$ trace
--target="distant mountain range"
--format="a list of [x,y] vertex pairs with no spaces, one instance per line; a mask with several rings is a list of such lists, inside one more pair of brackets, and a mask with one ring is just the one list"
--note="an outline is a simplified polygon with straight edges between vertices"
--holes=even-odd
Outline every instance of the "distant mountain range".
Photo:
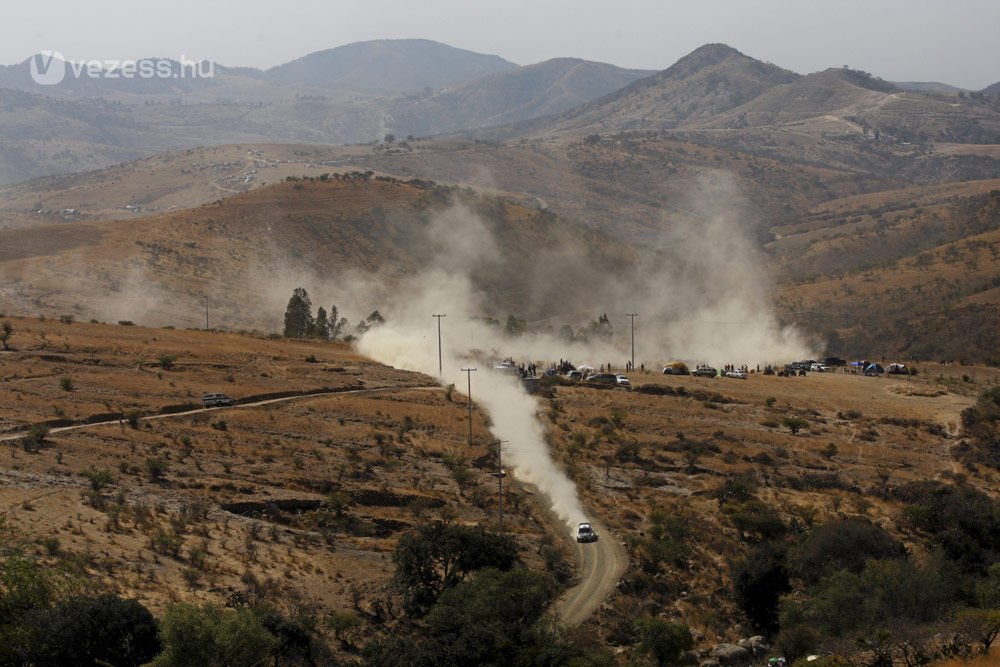
[[796,132],[874,134],[897,141],[995,142],[1000,135],[1000,112],[995,98],[985,94],[956,92],[943,84],[894,84],[853,70],[835,69],[804,76],[752,58],[720,43],[703,46],[659,73],[563,57],[522,67],[496,56],[481,54],[426,40],[376,40],[320,51],[267,70],[214,66],[212,78],[185,76],[181,63],[155,58],[139,64],[170,76],[146,78],[76,76],[71,66],[60,85],[36,85],[30,74],[31,60],[0,68],[0,185],[42,176],[98,168],[168,150],[234,143],[346,144],[376,142],[391,134],[398,138],[469,132],[487,139],[670,130],[698,131],[778,128],[797,123]]

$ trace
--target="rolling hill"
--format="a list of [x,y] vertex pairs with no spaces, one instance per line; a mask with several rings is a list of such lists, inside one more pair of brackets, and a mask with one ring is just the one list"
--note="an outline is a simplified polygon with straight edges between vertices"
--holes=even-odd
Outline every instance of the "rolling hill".
[[570,58],[557,58],[536,64],[508,70],[416,100],[403,99],[390,106],[394,127],[399,135],[424,135],[448,133],[461,129],[501,125],[562,112],[620,89],[651,73],[640,70],[629,70],[606,64]]
[[267,186],[195,209],[124,221],[59,223],[0,232],[0,312],[66,312],[78,318],[125,319],[161,324],[193,325],[202,319],[203,299],[212,298],[218,324],[236,328],[280,329],[281,316],[292,289],[305,284],[322,286],[321,294],[366,315],[388,298],[397,283],[447,259],[451,247],[477,261],[467,269],[471,287],[483,297],[482,313],[502,318],[511,312],[537,317],[557,300],[566,313],[579,309],[589,297],[576,288],[579,284],[600,283],[602,275],[632,264],[633,251],[607,237],[557,218],[552,213],[421,181],[405,182],[356,173],[339,178],[296,180]]
[[329,90],[366,93],[384,96],[422,92],[426,89],[435,90],[468,82],[499,72],[514,69],[516,65],[497,56],[480,54],[429,40],[417,39],[399,39],[358,42],[314,53],[267,70],[266,75],[269,80],[280,85],[302,85]]
[[709,44],[697,49],[665,70],[639,80],[620,90],[558,116],[525,125],[519,132],[534,135],[548,135],[560,133],[617,132],[633,130],[653,130],[674,128],[684,123],[712,117],[741,105],[777,85],[792,81],[799,77],[795,73],[751,58],[724,44]]

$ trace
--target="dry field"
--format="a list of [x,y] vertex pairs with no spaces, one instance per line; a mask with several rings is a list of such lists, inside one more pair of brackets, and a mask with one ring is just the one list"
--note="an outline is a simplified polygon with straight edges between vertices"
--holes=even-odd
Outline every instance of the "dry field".
[[[432,379],[365,361],[344,345],[267,339],[237,334],[7,318],[14,330],[10,352],[0,354],[0,415],[8,439],[0,452],[0,493],[5,517],[36,541],[39,559],[74,561],[106,585],[157,610],[174,599],[224,601],[238,595],[263,595],[290,609],[351,612],[367,622],[351,642],[360,646],[379,621],[398,611],[384,589],[392,573],[391,552],[400,534],[432,518],[492,523],[496,497],[485,415],[475,411],[475,448],[467,448],[465,398],[435,387]],[[894,530],[897,507],[883,489],[912,480],[966,478],[992,495],[999,481],[995,473],[966,471],[948,455],[958,433],[960,413],[982,389],[1000,381],[997,368],[921,365],[919,376],[872,379],[838,372],[783,379],[753,373],[747,381],[634,374],[633,385],[660,385],[664,396],[559,385],[538,403],[555,455],[575,480],[589,512],[630,550],[630,566],[616,593],[584,627],[584,633],[614,643],[642,609],[687,622],[702,647],[746,635],[732,600],[729,566],[745,543],[715,494],[729,478],[753,479],[759,499],[774,507],[787,524],[806,526],[837,516],[866,516]],[[518,538],[524,561],[545,568],[539,547],[553,543],[569,554],[538,495],[514,482],[507,488],[505,524]],[[688,547],[682,558],[656,579],[655,594],[641,588],[645,539],[666,516]],[[333,393],[150,418],[174,406],[196,407],[203,391],[223,391],[239,400],[319,390]],[[93,415],[127,413],[129,418],[50,433],[39,450],[28,452],[19,438],[29,424],[79,422]],[[782,420],[795,415],[806,423],[793,435]],[[158,360],[163,355],[177,355],[168,370]]]
[[[634,374],[631,383],[665,385],[678,395],[653,395],[560,386],[546,413],[552,439],[587,503],[629,548],[632,562],[619,592],[602,612],[600,624],[610,637],[622,631],[641,609],[686,622],[704,642],[733,641],[740,637],[739,615],[734,608],[729,568],[747,543],[716,495],[726,481],[740,476],[752,480],[759,500],[774,508],[787,525],[806,527],[840,516],[865,516],[893,530],[900,506],[883,491],[912,480],[968,478],[973,483],[994,495],[1000,476],[988,471],[972,475],[949,457],[960,428],[960,413],[981,390],[1000,381],[998,369],[921,365],[921,376],[877,379],[836,372],[789,378],[751,374],[747,380]],[[663,530],[664,521],[690,549],[666,575],[656,575],[653,587],[642,577],[646,537]],[[782,422],[787,417],[801,417],[806,425],[795,435]],[[918,543],[901,536],[911,548],[921,549]]]
[[[436,517],[474,523],[495,521],[496,487],[484,466],[492,466],[482,414],[475,412],[475,449],[467,446],[467,405],[458,393],[450,397],[428,377],[394,370],[359,357],[344,345],[276,340],[233,334],[4,318],[13,325],[12,352],[0,353],[0,410],[5,439],[0,454],[0,499],[4,517],[36,541],[39,559],[73,561],[109,587],[159,610],[172,599],[224,601],[234,595],[262,595],[287,609],[352,612],[369,621],[395,612],[384,589],[392,573],[391,553],[398,535]],[[548,533],[545,509],[515,483],[510,485],[504,526],[517,535],[526,561],[539,568],[538,548]],[[323,389],[332,393],[157,417],[164,409],[199,408],[201,393],[223,391],[237,400],[256,400],[282,392],[300,394]],[[29,424],[79,422],[93,416],[112,421],[51,432],[39,450],[28,452],[20,438]],[[154,361],[162,354],[178,356],[168,371]]]

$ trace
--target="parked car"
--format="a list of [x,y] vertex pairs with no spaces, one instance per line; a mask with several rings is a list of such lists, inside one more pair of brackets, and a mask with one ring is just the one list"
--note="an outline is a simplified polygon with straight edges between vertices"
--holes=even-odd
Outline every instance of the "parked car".
[[598,536],[592,527],[590,523],[582,522],[578,524],[577,536],[576,538],[578,543],[595,542],[598,540]]
[[621,374],[615,375],[617,384],[619,387],[623,387],[630,390],[631,388],[630,381],[628,377]]
[[588,384],[597,385],[610,387],[614,387],[618,385],[618,376],[610,373],[598,373],[589,376],[584,380]]
[[747,372],[740,369],[736,369],[725,372],[726,377],[746,380],[748,376]]
[[583,379],[583,374],[577,370],[573,370],[566,373],[564,377],[571,380],[575,380],[579,381]]
[[813,372],[829,372],[831,369],[827,365],[819,363],[811,363],[809,370]]
[[718,371],[714,367],[708,366],[700,366],[691,373],[695,376],[708,377],[715,377],[718,375]]
[[233,405],[233,399],[224,393],[205,393],[203,396],[203,405],[206,407],[229,406]]
[[847,365],[847,360],[837,357],[828,357],[824,360],[824,364],[831,367],[839,367]]

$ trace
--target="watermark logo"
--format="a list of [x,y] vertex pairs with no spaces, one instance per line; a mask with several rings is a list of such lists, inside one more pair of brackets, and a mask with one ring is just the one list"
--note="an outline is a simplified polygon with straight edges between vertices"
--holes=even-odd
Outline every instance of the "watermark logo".
[[62,82],[65,76],[66,62],[61,52],[48,50],[35,55],[30,59],[30,73],[33,81],[39,85],[56,85]]
[[68,71],[77,81],[84,78],[101,79],[200,79],[214,78],[215,70],[215,62],[206,60],[198,61],[189,60],[183,55],[177,60],[164,59],[156,60],[109,60],[67,61],[59,51],[47,50],[33,56],[30,61],[30,72],[32,80],[37,84],[47,86],[58,85],[64,81]]

